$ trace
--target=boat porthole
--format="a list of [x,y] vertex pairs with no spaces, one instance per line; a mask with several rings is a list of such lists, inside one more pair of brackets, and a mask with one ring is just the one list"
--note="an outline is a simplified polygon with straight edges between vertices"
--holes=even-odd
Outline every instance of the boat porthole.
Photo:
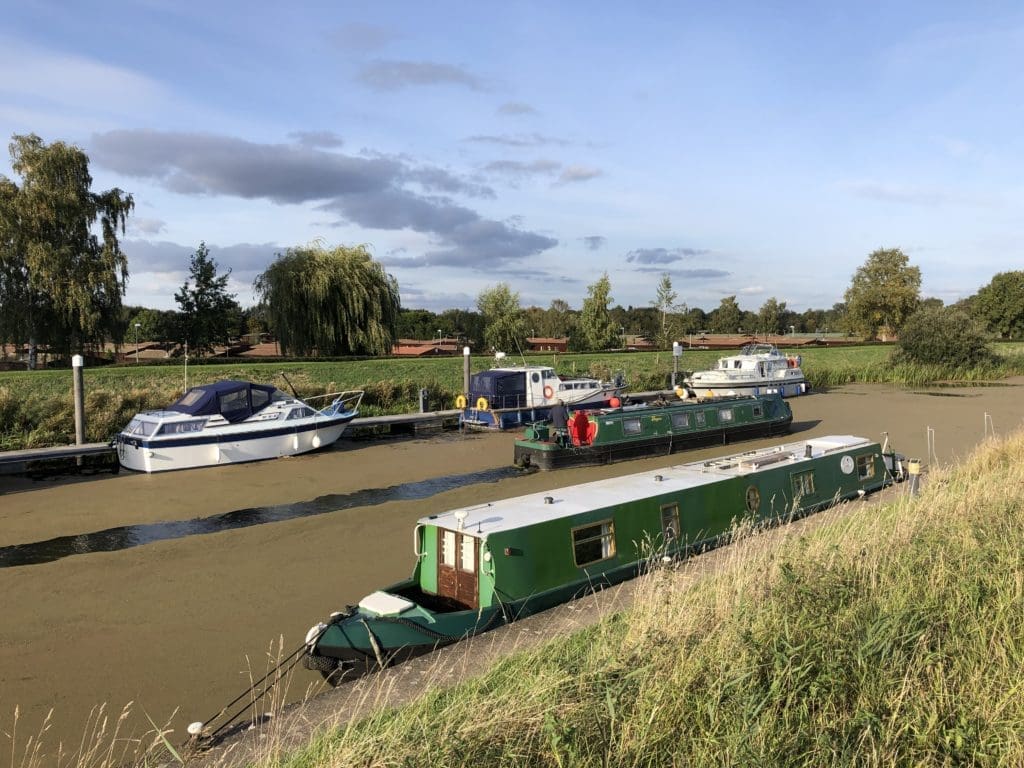
[[755,513],[759,510],[760,502],[760,496],[758,488],[752,485],[746,489],[746,507],[749,512]]

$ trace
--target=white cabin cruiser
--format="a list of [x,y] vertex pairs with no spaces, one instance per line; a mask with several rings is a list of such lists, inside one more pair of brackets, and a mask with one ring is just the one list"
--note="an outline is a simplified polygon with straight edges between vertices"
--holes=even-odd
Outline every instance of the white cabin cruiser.
[[463,412],[459,420],[466,426],[488,429],[507,429],[546,419],[552,407],[560,400],[570,409],[587,406],[602,407],[622,395],[624,381],[607,382],[591,378],[560,378],[552,366],[524,365],[492,368],[472,376],[468,394],[459,396],[456,404]]
[[131,470],[153,472],[245,462],[301,454],[334,444],[357,414],[363,391],[353,391],[321,396],[335,399],[325,408],[318,410],[296,397],[290,396],[273,386],[234,380],[226,380],[189,389],[183,397],[163,410],[138,413],[114,439],[121,465]]
[[683,383],[699,395],[752,395],[778,393],[785,397],[800,395],[809,391],[810,387],[800,367],[801,361],[800,356],[784,356],[774,345],[761,343],[744,346],[739,354],[720,358],[716,368],[691,374]]

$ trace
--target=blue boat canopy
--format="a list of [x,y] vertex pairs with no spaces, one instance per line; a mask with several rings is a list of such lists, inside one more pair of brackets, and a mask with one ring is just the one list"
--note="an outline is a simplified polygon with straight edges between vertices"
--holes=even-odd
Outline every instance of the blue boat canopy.
[[273,386],[256,384],[235,380],[226,380],[210,384],[191,388],[184,396],[167,408],[168,410],[196,416],[222,415],[230,423],[241,421],[258,412],[275,399],[287,398],[285,394]]
[[470,396],[475,397],[482,396],[492,400],[512,396],[521,396],[526,394],[526,374],[522,371],[511,371],[489,370],[471,376]]

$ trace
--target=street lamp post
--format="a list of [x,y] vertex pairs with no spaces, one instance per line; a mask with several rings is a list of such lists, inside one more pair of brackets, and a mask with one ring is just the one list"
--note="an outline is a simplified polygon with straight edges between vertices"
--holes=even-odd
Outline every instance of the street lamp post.
[[141,326],[140,322],[135,322],[134,325],[135,332],[136,356],[136,364],[139,365],[139,330]]
[[440,348],[442,336],[442,329],[438,329],[437,331],[438,339],[438,351]]

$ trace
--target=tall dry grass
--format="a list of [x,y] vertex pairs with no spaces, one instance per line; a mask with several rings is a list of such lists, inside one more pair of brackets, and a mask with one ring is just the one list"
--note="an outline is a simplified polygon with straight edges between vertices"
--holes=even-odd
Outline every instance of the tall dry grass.
[[728,549],[709,573],[692,562],[655,571],[640,580],[635,605],[588,630],[503,661],[485,675],[448,690],[435,692],[401,710],[385,710],[314,740],[298,753],[262,756],[259,765],[319,768],[328,766],[601,765],[748,765],[753,766],[1024,765],[1024,456],[1024,435],[983,446],[961,468],[931,475],[920,498],[902,497],[890,505],[864,504],[826,515],[813,529],[793,527],[743,539]]

